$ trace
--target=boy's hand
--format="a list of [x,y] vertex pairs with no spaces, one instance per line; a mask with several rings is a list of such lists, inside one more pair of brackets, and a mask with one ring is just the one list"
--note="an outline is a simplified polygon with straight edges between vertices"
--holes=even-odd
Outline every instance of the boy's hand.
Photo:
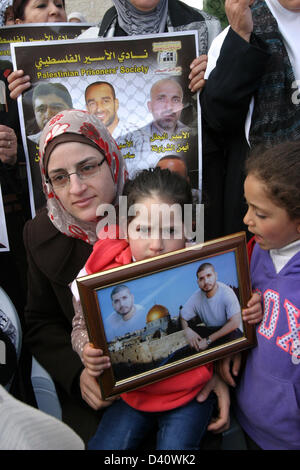
[[83,349],[82,361],[85,366],[88,373],[93,377],[97,377],[102,374],[103,371],[111,366],[110,358],[107,356],[103,356],[103,350],[94,348],[91,343],[86,343]]
[[250,324],[254,324],[258,323],[262,320],[263,316],[263,313],[261,299],[260,295],[258,293],[254,293],[251,298],[247,304],[247,308],[242,310],[242,315],[243,321],[244,321]]

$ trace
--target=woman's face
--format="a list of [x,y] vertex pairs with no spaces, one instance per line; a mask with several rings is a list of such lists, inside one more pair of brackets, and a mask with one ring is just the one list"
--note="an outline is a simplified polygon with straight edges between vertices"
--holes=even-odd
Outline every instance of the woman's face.
[[16,24],[25,23],[35,23],[58,22],[63,22],[67,21],[67,16],[63,4],[62,0],[29,0],[26,5],[24,11],[24,19],[16,19]]
[[159,4],[160,0],[129,0],[132,5],[137,9],[141,11],[145,11],[146,12],[154,10],[155,7]]
[[[53,187],[55,193],[66,210],[72,215],[78,219],[85,222],[97,221],[96,210],[100,204],[112,204],[115,198],[116,192],[110,169],[103,154],[93,147],[87,144],[76,142],[66,142],[56,146],[50,156],[48,164],[48,175]],[[82,180],[75,172],[82,170],[88,169],[89,165],[96,165],[105,160],[94,175]],[[59,179],[67,173],[75,173],[70,175],[68,183],[63,187],[55,187],[54,179]]]
[[296,12],[299,12],[300,10],[300,1],[298,0],[279,0],[279,2],[282,6],[288,10]]

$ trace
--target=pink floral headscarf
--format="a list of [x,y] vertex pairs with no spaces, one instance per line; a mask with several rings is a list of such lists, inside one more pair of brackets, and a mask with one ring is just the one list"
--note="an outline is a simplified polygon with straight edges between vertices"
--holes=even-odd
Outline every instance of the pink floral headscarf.
[[89,243],[93,244],[97,241],[96,228],[97,222],[84,222],[71,215],[63,206],[50,184],[46,182],[46,175],[48,163],[50,155],[48,151],[51,147],[51,152],[56,143],[68,142],[74,138],[73,141],[80,141],[98,148],[100,152],[104,155],[109,166],[115,184],[116,196],[114,204],[118,202],[119,197],[122,193],[124,183],[127,176],[126,166],[122,156],[114,140],[105,126],[96,116],[85,111],[72,109],[60,112],[49,121],[43,130],[40,140],[40,167],[41,171],[43,188],[47,201],[48,215],[52,223],[59,231],[68,236],[81,239]]

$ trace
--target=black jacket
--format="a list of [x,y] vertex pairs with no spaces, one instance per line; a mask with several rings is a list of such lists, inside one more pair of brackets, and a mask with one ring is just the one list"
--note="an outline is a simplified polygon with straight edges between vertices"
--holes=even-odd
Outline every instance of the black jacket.
[[25,341],[38,362],[47,370],[55,383],[62,408],[63,421],[71,427],[86,441],[95,431],[101,415],[90,408],[81,398],[78,378],[83,368],[80,358],[72,349],[71,342],[72,319],[74,314],[72,300],[72,296],[69,286],[85,263],[92,250],[92,246],[78,239],[68,237],[59,232],[49,220],[46,209],[42,209],[34,219],[27,222],[24,229],[24,241],[28,258],[28,296],[25,314],[26,328]]

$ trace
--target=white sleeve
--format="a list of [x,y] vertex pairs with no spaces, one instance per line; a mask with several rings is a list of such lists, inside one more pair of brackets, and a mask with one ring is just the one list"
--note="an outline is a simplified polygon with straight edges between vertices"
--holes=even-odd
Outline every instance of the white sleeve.
[[196,307],[195,292],[187,301],[183,306],[180,314],[183,319],[187,321],[191,320],[193,318],[198,314]]
[[209,76],[211,72],[215,67],[219,56],[220,55],[220,51],[225,38],[229,30],[230,26],[226,28],[214,39],[208,52],[208,62],[204,78],[207,79]]
[[74,280],[70,285],[71,290],[74,297],[75,297],[76,301],[79,301],[80,297],[79,298],[79,293],[76,280],[77,278],[82,277],[86,275],[87,275],[87,273],[85,267],[81,269],[78,274]]
[[77,39],[94,39],[100,37],[98,36],[99,30],[99,26],[95,26],[91,27],[86,30],[77,37]]
[[229,319],[234,315],[241,312],[241,307],[237,297],[234,291],[228,285],[228,289],[226,291],[224,298],[225,302],[226,314],[227,319]]

